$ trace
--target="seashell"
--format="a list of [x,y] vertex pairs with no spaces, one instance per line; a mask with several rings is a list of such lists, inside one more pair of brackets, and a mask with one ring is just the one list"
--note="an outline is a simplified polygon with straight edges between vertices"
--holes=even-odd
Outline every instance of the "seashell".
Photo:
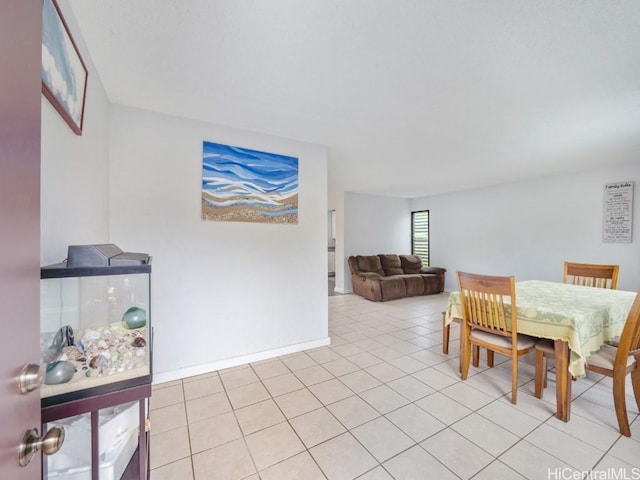
[[108,359],[103,355],[97,355],[90,360],[89,365],[90,367],[94,369],[98,369],[102,370],[104,368],[108,367],[109,363]]
[[66,346],[68,347],[63,347],[63,354],[60,359],[63,360],[77,360],[80,356],[81,358],[81,352],[75,347],[77,346]]
[[51,345],[51,348],[59,350],[66,346],[70,346],[74,344],[74,335],[72,327],[67,325],[60,328],[56,333]]
[[42,362],[45,363],[49,363],[59,359],[59,358],[61,354],[61,349],[49,348],[48,348],[43,352],[42,357]]
[[100,337],[100,333],[94,330],[87,330],[84,335],[83,338],[85,340],[94,341],[99,339]]
[[75,372],[75,367],[70,361],[56,361],[55,362],[49,363],[46,368],[46,373],[44,383],[48,385],[54,385],[68,382],[73,376]]
[[132,344],[134,347],[139,348],[144,347],[146,346],[146,342],[144,338],[142,337],[137,337],[133,340]]
[[85,348],[84,344],[80,338],[76,343],[76,347],[81,353],[84,352]]

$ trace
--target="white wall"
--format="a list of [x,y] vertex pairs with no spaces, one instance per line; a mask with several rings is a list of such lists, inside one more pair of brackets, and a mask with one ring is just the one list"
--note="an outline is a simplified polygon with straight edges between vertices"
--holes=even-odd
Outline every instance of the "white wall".
[[[455,271],[459,270],[498,275],[515,275],[517,280],[537,279],[562,282],[563,261],[614,264],[620,264],[619,289],[634,291],[640,289],[640,220],[640,163],[615,166],[606,169],[517,183],[479,190],[415,199],[411,201],[411,210],[430,209],[430,229],[431,265],[447,267],[446,287],[448,291],[457,289]],[[604,184],[627,180],[635,181],[633,242],[624,244],[602,243],[604,190]]]
[[77,137],[46,98],[42,96],[41,181],[41,265],[47,265],[65,260],[68,244],[92,244],[109,242],[109,186],[108,177],[109,161],[108,130],[109,104],[99,77],[96,73],[82,38],[77,32],[75,19],[65,0],[61,1],[60,6],[89,71],[85,106],[83,134]]
[[[327,156],[323,147],[117,106],[113,106],[111,116],[110,184],[111,188],[111,241],[126,250],[152,254],[152,320],[154,328],[154,375],[156,381],[172,379],[328,343],[327,249]],[[202,140],[299,157],[299,224],[283,225],[201,221]]]
[[366,255],[383,253],[410,254],[411,250],[410,238],[411,234],[410,200],[354,193],[348,192],[344,194],[343,216],[340,215],[341,210],[337,208],[338,232],[342,231],[343,250],[339,251],[337,239],[336,248],[336,290],[343,293],[352,291],[352,286],[349,268],[347,262],[348,257],[354,255]]
[[[154,369],[156,382],[207,371],[328,343],[328,310],[326,290],[327,262],[327,157],[322,147],[110,105],[66,0],[60,0],[60,5],[89,71],[83,135],[76,136],[43,96],[42,104],[41,261],[43,265],[63,261],[69,244],[115,243],[125,250],[147,252],[153,255],[152,294],[152,320],[154,328]],[[201,160],[203,139],[294,156],[300,158],[299,219],[298,225],[275,225],[200,221]]]

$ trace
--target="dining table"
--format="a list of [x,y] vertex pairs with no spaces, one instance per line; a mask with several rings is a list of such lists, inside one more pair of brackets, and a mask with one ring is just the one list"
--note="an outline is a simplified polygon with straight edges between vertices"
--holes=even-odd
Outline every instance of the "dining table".
[[[516,281],[517,329],[519,333],[542,339],[550,339],[554,341],[556,380],[556,416],[561,420],[567,422],[570,418],[571,392],[571,377],[581,377],[585,375],[585,364],[590,354],[599,350],[604,344],[616,341],[620,336],[637,292],[632,292],[536,280]],[[455,319],[463,319],[463,314],[459,291],[450,292],[444,322],[446,326]],[[505,298],[505,310],[509,318],[511,309],[509,298]]]

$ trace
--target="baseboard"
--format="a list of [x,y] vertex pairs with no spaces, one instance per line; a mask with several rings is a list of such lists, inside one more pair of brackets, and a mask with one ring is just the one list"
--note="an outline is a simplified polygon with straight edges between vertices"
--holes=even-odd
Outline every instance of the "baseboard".
[[185,368],[167,372],[153,373],[153,382],[154,385],[193,376],[207,373],[246,364],[306,350],[329,345],[331,343],[330,336],[326,338],[302,343],[232,358]]
[[334,291],[341,294],[345,294],[352,293],[352,291],[350,290],[346,290],[343,288],[334,287]]

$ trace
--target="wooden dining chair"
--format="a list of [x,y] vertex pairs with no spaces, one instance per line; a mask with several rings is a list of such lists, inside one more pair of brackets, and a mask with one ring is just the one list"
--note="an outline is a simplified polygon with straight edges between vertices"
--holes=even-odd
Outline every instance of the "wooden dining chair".
[[[619,270],[619,265],[584,264],[564,261],[563,283],[601,288],[617,289],[617,285]],[[534,386],[534,395],[538,398],[542,398],[544,389],[547,385],[547,360],[555,358],[554,346],[554,342],[550,340],[541,341],[536,344],[536,380]],[[539,378],[537,372],[542,372]]]
[[[627,437],[631,436],[626,406],[625,384],[627,375],[631,374],[631,381],[637,407],[640,411],[640,289],[633,303],[618,343],[614,344],[605,344],[596,352],[591,354],[586,360],[585,369],[603,375],[613,378],[613,395],[615,411],[621,434]],[[540,376],[547,373],[536,368],[536,385],[540,382],[544,388],[544,381]]]
[[[468,376],[471,352],[472,346],[483,347],[487,349],[487,361],[489,366],[493,366],[493,358],[494,352],[509,356],[512,361],[512,387],[511,402],[516,405],[517,397],[518,362],[519,357],[528,353],[535,347],[536,339],[517,333],[515,277],[511,276],[507,277],[481,275],[457,271],[457,275],[463,312],[463,322],[461,330],[460,361],[461,376],[462,380],[466,380]],[[506,313],[508,305],[511,313]]]
[[[446,311],[442,311],[442,316],[443,340],[442,349],[443,353],[448,355],[449,351],[450,332],[450,328],[451,324],[446,324]],[[473,345],[473,361],[472,363],[474,367],[479,367],[480,351],[478,345]],[[450,320],[454,323],[460,324],[462,323],[462,319],[454,317]]]
[[617,288],[618,275],[619,271],[619,265],[609,265],[587,264],[568,262],[564,262],[563,283],[570,283],[576,285],[615,289]]

